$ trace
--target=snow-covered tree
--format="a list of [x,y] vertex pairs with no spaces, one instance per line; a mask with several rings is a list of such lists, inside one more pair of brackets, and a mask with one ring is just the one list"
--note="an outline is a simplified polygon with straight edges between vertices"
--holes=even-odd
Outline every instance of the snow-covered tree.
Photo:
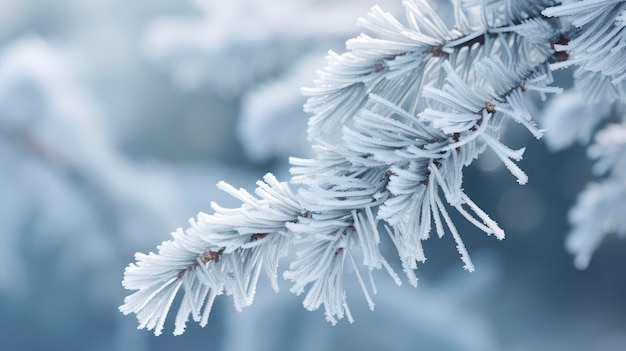
[[371,294],[377,291],[372,273],[384,269],[399,286],[401,280],[379,248],[384,241],[395,246],[408,283],[417,286],[416,266],[427,259],[421,243],[433,235],[452,235],[466,271],[475,270],[450,211],[454,211],[486,234],[504,239],[504,231],[463,190],[463,170],[490,148],[521,185],[529,179],[516,163],[523,157],[524,149],[514,150],[499,141],[504,124],[514,122],[539,140],[546,132],[533,120],[529,101],[535,94],[543,100],[562,89],[553,85],[553,71],[573,66],[576,88],[587,103],[600,107],[573,111],[572,115],[588,111],[575,130],[561,126],[572,123],[566,115],[544,116],[555,144],[564,146],[574,140],[588,141],[609,110],[620,122],[599,132],[588,154],[597,160],[595,172],[608,178],[586,190],[571,216],[574,227],[567,247],[577,255],[577,266],[584,267],[605,233],[612,231],[625,235],[626,225],[620,215],[626,206],[624,108],[607,108],[608,103],[618,105],[626,101],[626,0],[536,0],[452,1],[453,25],[448,24],[425,0],[403,1],[407,16],[403,23],[377,6],[358,22],[366,33],[347,41],[345,54],[330,52],[312,87],[303,90],[308,99],[304,109],[312,114],[307,132],[315,154],[311,159],[290,158],[292,179],[282,183],[270,173],[258,182],[254,194],[222,182],[217,186],[243,203],[239,208],[224,208],[212,202],[213,214],[199,213],[186,230],[180,229],[158,247],[158,253],[136,254],[136,262],[126,268],[123,285],[133,292],[119,309],[125,314],[136,313],[140,326],[159,334],[177,293],[183,294],[175,321],[175,334],[183,333],[189,317],[205,326],[214,301],[221,294],[231,295],[238,310],[252,303],[262,271],[278,291],[279,261],[294,246],[297,251],[283,277],[293,282],[292,293],[305,293],[304,307],[313,311],[323,306],[327,320],[333,324],[344,317],[353,321],[343,283],[343,271],[352,268],[371,310],[375,307]]

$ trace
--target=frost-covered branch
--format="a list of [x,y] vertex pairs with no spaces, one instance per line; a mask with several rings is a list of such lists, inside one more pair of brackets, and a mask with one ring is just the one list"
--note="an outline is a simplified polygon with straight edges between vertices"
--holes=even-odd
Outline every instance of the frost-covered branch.
[[626,2],[622,0],[565,0],[562,5],[549,8],[541,12],[547,16],[552,17],[556,16],[567,17],[575,28],[572,32],[573,37],[565,43],[557,43],[553,48],[571,57],[564,61],[554,65],[554,69],[577,64],[577,70],[575,76],[577,86],[590,103],[596,103],[602,101],[626,100],[626,73],[623,69],[626,65]]
[[[515,162],[521,160],[525,149],[513,150],[500,141],[502,125],[509,120],[521,125],[539,140],[544,132],[534,121],[524,99],[529,91],[538,92],[544,100],[546,93],[558,93],[562,90],[552,87],[552,69],[560,68],[571,59],[564,46],[572,45],[572,58],[578,49],[575,40],[586,32],[569,29],[565,21],[546,18],[542,13],[559,16],[567,14],[565,5],[548,10],[557,1],[454,1],[455,23],[451,30],[425,0],[404,1],[407,17],[406,26],[376,6],[359,23],[368,33],[348,41],[346,54],[330,53],[312,88],[303,89],[309,99],[304,108],[315,115],[309,121],[309,137],[316,155],[310,159],[291,158],[293,179],[283,184],[269,174],[258,185],[255,196],[222,183],[218,186],[244,203],[239,208],[225,209],[213,203],[214,215],[200,213],[187,230],[174,232],[172,241],[162,243],[157,254],[137,254],[136,261],[125,270],[124,287],[134,291],[120,308],[125,313],[136,313],[141,327],[160,333],[175,295],[183,287],[184,297],[176,319],[175,335],[183,332],[188,317],[205,325],[215,296],[225,293],[232,296],[238,310],[252,302],[260,272],[264,270],[277,291],[278,259],[292,246],[299,248],[284,277],[293,282],[292,293],[305,293],[304,307],[312,311],[324,306],[326,319],[334,324],[343,317],[353,321],[343,286],[344,264],[352,267],[370,308],[375,308],[371,293],[377,293],[372,272],[384,268],[398,285],[400,280],[378,247],[386,239],[396,247],[407,280],[416,287],[416,264],[427,259],[422,244],[434,232],[439,237],[452,234],[466,271],[475,269],[450,212],[452,208],[483,232],[503,240],[505,231],[463,191],[463,170],[490,147],[522,185],[529,179]],[[593,15],[620,18],[612,6],[594,7],[599,1],[588,0]],[[614,81],[623,71],[607,63],[597,72],[612,76]],[[357,261],[360,257],[370,279],[364,279]],[[619,8],[624,2],[612,1]]]
[[[540,9],[556,2],[552,1],[496,1],[484,8],[461,1],[454,1],[455,26],[451,31],[426,1],[404,1],[409,25],[405,26],[376,5],[365,18],[361,18],[358,23],[364,30],[375,33],[375,37],[365,34],[346,42],[347,52],[341,55],[331,51],[327,58],[327,66],[320,72],[314,88],[307,88],[302,91],[310,97],[304,109],[315,114],[309,121],[309,140],[332,137],[338,126],[345,125],[367,103],[369,94],[375,94],[399,105],[406,103],[408,112],[417,113],[423,101],[420,97],[423,85],[432,84],[440,86],[444,77],[441,68],[442,62],[451,62],[463,77],[470,74],[473,63],[481,58],[497,55],[528,64],[544,61],[545,57],[551,54],[550,41],[559,42],[560,34],[554,22],[546,20],[540,13]],[[481,18],[472,22],[469,18]]]
[[190,220],[190,228],[185,231],[179,228],[173,235],[174,240],[164,242],[160,245],[158,254],[136,254],[137,263],[129,266],[125,272],[124,287],[138,291],[127,297],[121,311],[125,313],[135,312],[141,322],[140,328],[154,329],[157,335],[161,333],[165,318],[176,294],[183,287],[184,297],[176,318],[175,334],[181,334],[190,315],[196,321],[205,326],[215,297],[224,293],[233,296],[235,307],[239,310],[252,302],[260,272],[264,270],[272,282],[273,287],[277,290],[277,268],[279,258],[285,254],[292,238],[291,232],[286,230],[286,223],[296,221],[303,213],[287,184],[279,182],[269,173],[263,182],[257,181],[256,198],[243,189],[237,190],[225,183],[220,183],[220,188],[242,201],[243,205],[235,209],[226,209],[212,203],[215,214],[211,215],[200,213],[197,220]]

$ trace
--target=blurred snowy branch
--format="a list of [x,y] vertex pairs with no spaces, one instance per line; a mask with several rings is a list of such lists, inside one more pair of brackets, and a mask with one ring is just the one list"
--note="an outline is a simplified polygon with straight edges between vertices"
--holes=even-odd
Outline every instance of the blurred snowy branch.
[[[155,240],[162,236],[158,234],[193,213],[204,204],[205,196],[220,197],[205,190],[218,181],[215,168],[175,169],[166,164],[132,160],[120,152],[103,119],[101,108],[80,76],[81,58],[73,49],[54,44],[38,36],[25,36],[2,49],[0,58],[0,191],[2,202],[0,217],[3,227],[0,251],[0,292],[7,301],[20,301],[33,295],[29,307],[37,311],[60,308],[68,298],[76,299],[64,289],[79,286],[84,296],[110,308],[121,298],[121,289],[109,283],[119,279],[119,271],[134,247],[146,245],[146,233],[154,233]],[[53,322],[61,332],[67,333],[80,318],[89,318],[89,311],[67,310]],[[229,172],[236,178],[245,178],[237,172]],[[46,298],[40,299],[41,292],[45,292]],[[33,274],[33,266],[37,267],[37,273]]]
[[594,174],[600,177],[607,176],[598,183],[590,183],[580,195],[577,204],[570,210],[570,222],[574,227],[568,237],[566,244],[567,250],[576,255],[575,263],[578,268],[583,269],[587,267],[595,250],[599,247],[606,235],[614,233],[626,239],[626,219],[624,215],[626,211],[626,118],[622,117],[622,122],[618,125],[613,124],[608,126],[596,133],[596,141],[588,149],[588,155],[596,161],[593,168]]
[[[247,154],[254,160],[262,162],[278,157],[283,159],[294,154],[304,156],[310,153],[303,125],[308,117],[301,109],[305,99],[298,90],[310,82],[316,69],[321,66],[321,60],[330,47],[340,48],[346,38],[358,34],[354,21],[354,13],[363,13],[376,1],[346,0],[328,2],[316,0],[299,0],[295,1],[273,0],[260,3],[249,0],[241,0],[225,2],[214,0],[195,0],[194,3],[199,10],[198,16],[181,16],[157,19],[151,24],[144,37],[144,51],[148,57],[171,72],[174,80],[183,90],[210,91],[225,97],[242,97],[242,107],[238,124],[240,140]],[[397,1],[390,1],[387,7],[391,12],[398,12],[401,4]],[[307,14],[300,17],[294,14]]]
[[255,160],[262,161],[278,156],[285,159],[297,153],[301,156],[309,156],[311,152],[309,144],[306,138],[306,119],[302,107],[306,99],[300,92],[300,87],[312,80],[315,71],[323,62],[320,55],[313,55],[302,59],[288,71],[280,79],[261,85],[247,93],[243,98],[238,129],[239,138],[247,154]]
[[[194,3],[201,12],[197,17],[174,17],[155,20],[145,35],[144,47],[148,57],[162,64],[171,71],[175,80],[184,88],[195,89],[208,86],[221,94],[236,95],[261,82],[274,79],[275,75],[285,72],[302,58],[314,52],[318,57],[331,47],[343,42],[346,38],[356,34],[353,13],[362,13],[375,2],[371,1],[345,0],[329,2],[315,0],[273,0],[260,3],[250,0],[239,0],[227,2],[212,0],[195,0]],[[392,6],[398,7],[398,2],[391,2]],[[296,13],[307,14],[295,17]]]

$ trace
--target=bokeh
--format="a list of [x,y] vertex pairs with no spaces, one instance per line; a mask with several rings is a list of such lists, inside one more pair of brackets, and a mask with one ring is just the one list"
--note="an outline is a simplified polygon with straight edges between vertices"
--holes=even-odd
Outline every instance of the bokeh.
[[[376,309],[369,311],[353,274],[347,273],[348,298],[356,323],[341,322],[335,327],[324,321],[323,311],[305,312],[300,297],[288,293],[289,285],[283,281],[279,295],[262,283],[254,304],[237,314],[229,297],[221,296],[205,329],[191,324],[183,336],[172,337],[173,323],[166,323],[166,333],[158,337],[137,328],[135,316],[123,316],[117,309],[127,293],[121,284],[124,267],[133,261],[134,252],[149,252],[200,211],[210,211],[211,200],[230,207],[238,204],[214,186],[220,180],[249,189],[269,170],[283,180],[289,179],[287,156],[307,157],[311,152],[306,141],[307,116],[302,110],[301,87],[310,85],[328,50],[343,51],[344,41],[360,33],[355,20],[376,3],[393,14],[401,14],[400,0],[230,0],[141,0],[131,1],[109,0],[3,0],[0,15],[0,350],[94,350],[384,350],[626,350],[626,242],[609,237],[585,271],[577,270],[564,247],[568,210],[591,177],[591,164],[581,146],[555,153],[513,124],[504,135],[510,145],[528,147],[521,167],[530,175],[529,184],[520,187],[495,156],[487,153],[466,171],[465,190],[507,231],[507,238],[501,242],[457,221],[478,271],[465,273],[450,235],[424,243],[428,261],[417,270],[420,281],[417,290],[406,284],[398,287],[382,273],[377,278]],[[559,85],[572,84],[567,70],[557,76]],[[446,1],[434,3],[442,12],[450,11]]]

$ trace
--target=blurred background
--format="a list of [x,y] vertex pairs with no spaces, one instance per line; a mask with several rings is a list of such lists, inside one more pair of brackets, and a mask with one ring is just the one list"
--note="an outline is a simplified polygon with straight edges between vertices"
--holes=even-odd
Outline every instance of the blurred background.
[[[135,316],[124,316],[117,310],[127,292],[120,286],[125,265],[133,261],[134,252],[149,252],[199,211],[209,211],[210,200],[229,206],[238,205],[214,187],[220,179],[248,189],[269,170],[283,180],[288,180],[287,156],[306,157],[310,152],[306,139],[306,116],[299,88],[309,85],[328,50],[342,51],[345,40],[360,33],[355,23],[376,2],[390,12],[402,15],[400,0],[231,0],[40,1],[3,0],[0,14],[0,348],[4,350],[272,350],[566,350],[626,350],[626,242],[608,238],[585,271],[576,270],[563,245],[568,230],[567,212],[592,176],[582,146],[554,154],[515,125],[504,136],[513,147],[528,146],[521,166],[530,175],[530,183],[521,188],[493,155],[486,154],[466,171],[465,189],[508,233],[502,243],[457,220],[478,271],[464,272],[450,235],[424,243],[428,261],[419,268],[420,287],[397,286],[380,273],[375,311],[370,313],[352,274],[347,274],[348,297],[356,322],[329,326],[321,311],[307,313],[284,281],[278,295],[262,283],[254,304],[238,314],[227,296],[218,300],[206,329],[191,323],[183,336],[174,337],[168,332],[159,337],[137,328]],[[559,84],[570,85],[569,72],[562,73]],[[445,14],[447,3],[436,4]]]

